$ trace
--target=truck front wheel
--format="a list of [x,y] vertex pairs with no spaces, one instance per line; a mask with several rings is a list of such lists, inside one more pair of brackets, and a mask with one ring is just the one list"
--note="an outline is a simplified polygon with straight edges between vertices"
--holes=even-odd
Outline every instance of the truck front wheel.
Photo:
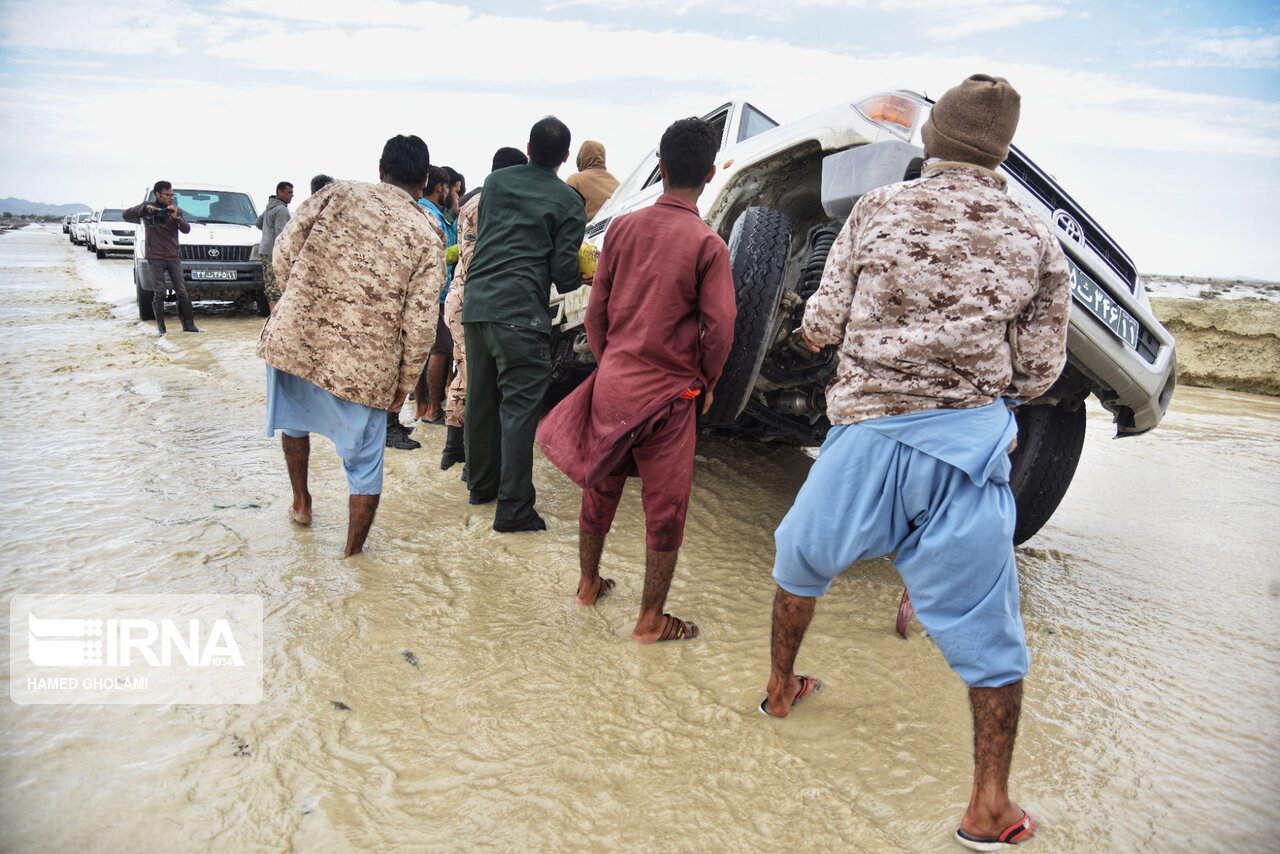
[[737,311],[732,348],[715,391],[711,407],[702,420],[703,426],[727,426],[738,417],[749,399],[769,344],[780,300],[792,231],[790,220],[779,211],[764,207],[748,207],[734,224],[728,245],[737,303]]
[[1020,544],[1031,538],[1049,519],[1063,498],[1071,482],[1081,454],[1085,435],[1086,419],[1085,407],[1081,401],[1065,401],[1055,405],[1023,405],[1017,409],[1018,444],[1012,457],[1010,485],[1015,497],[1017,518],[1014,535],[1014,544]]
[[257,313],[259,317],[268,317],[270,314],[270,305],[264,289],[260,289],[254,293],[255,304]]

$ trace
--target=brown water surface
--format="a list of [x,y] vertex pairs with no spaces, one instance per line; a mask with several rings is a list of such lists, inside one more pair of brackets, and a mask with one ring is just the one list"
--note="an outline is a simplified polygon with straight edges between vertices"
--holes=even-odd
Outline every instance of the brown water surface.
[[[755,711],[767,675],[772,535],[810,464],[799,451],[720,441],[701,444],[686,540],[669,607],[703,626],[698,641],[641,648],[628,640],[642,583],[643,523],[635,488],[626,496],[604,559],[619,588],[594,608],[575,607],[577,490],[541,457],[534,468],[547,534],[495,535],[490,508],[469,508],[457,473],[438,470],[443,428],[419,426],[420,451],[388,451],[383,503],[365,556],[344,562],[345,478],[328,442],[317,437],[311,470],[316,524],[303,530],[285,521],[289,491],[277,440],[263,438],[263,369],[253,350],[261,319],[214,303],[197,312],[204,334],[153,338],[153,325],[138,323],[128,259],[97,260],[48,227],[0,236],[0,454],[0,600],[21,593],[252,593],[266,603],[264,700],[244,706],[23,706],[0,698],[0,849],[7,851],[119,850],[408,850],[482,847],[509,850],[743,850],[777,846],[849,851],[945,851],[968,796],[970,730],[964,689],[916,624],[907,643],[891,630],[900,588],[888,561],[855,565],[821,602],[799,662],[828,685],[783,722]],[[1040,851],[1273,851],[1280,825],[1280,400],[1181,388],[1165,423],[1151,435],[1114,441],[1106,413],[1091,408],[1086,452],[1070,494],[1049,526],[1018,553],[1033,659],[1012,783],[1014,796],[1041,819]]]

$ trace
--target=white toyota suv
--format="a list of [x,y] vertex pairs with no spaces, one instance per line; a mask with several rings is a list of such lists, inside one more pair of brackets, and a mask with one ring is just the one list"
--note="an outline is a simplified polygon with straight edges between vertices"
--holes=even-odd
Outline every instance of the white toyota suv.
[[104,208],[95,213],[88,227],[87,249],[95,252],[98,258],[105,258],[108,252],[119,252],[132,253],[135,239],[136,224],[124,220],[123,216],[124,208]]
[[[904,179],[923,152],[919,132],[933,105],[927,96],[896,90],[840,105],[797,122],[781,125],[747,102],[726,104],[704,116],[722,135],[716,175],[698,202],[704,220],[728,242],[738,303],[734,343],[710,411],[700,423],[706,433],[811,446],[821,444],[830,426],[825,414],[825,386],[837,366],[833,347],[811,355],[793,332],[803,317],[805,302],[817,289],[828,252],[858,197],[871,189]],[[1010,481],[1019,507],[1015,542],[1024,542],[1048,520],[1072,480],[1085,437],[1085,400],[1091,393],[1113,414],[1119,438],[1144,433],[1160,423],[1177,381],[1174,340],[1155,317],[1133,261],[1075,200],[1021,151],[1013,147],[999,171],[1007,177],[1009,193],[1051,223],[1071,264],[1073,300],[1068,337],[1068,366],[1048,393],[1018,409],[1019,438]],[[562,296],[553,291],[552,400],[566,393],[594,368],[582,325],[590,289],[586,286]],[[587,225],[587,240],[599,247],[613,218],[653,203],[662,193],[656,149],[637,167]]]
[[[269,314],[258,247],[262,234],[256,226],[257,212],[249,194],[228,186],[199,182],[173,182],[175,203],[191,226],[189,234],[179,234],[179,249],[185,284],[192,299],[230,300],[253,303],[261,317]],[[154,320],[150,276],[146,259],[145,227],[138,227],[134,247],[134,278],[139,315],[142,320]],[[149,188],[144,193],[144,202],[155,204],[155,192]]]

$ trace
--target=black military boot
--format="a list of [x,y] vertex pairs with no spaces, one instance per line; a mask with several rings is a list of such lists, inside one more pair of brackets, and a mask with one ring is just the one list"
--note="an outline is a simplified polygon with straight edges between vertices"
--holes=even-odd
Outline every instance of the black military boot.
[[182,295],[178,295],[178,309],[183,332],[201,332],[196,326],[194,320],[194,312],[192,304],[189,297]]
[[388,411],[387,416],[387,421],[385,445],[390,448],[409,450],[420,448],[422,444],[408,437],[407,431],[399,421],[397,413]]
[[447,470],[457,463],[465,461],[465,455],[464,432],[462,427],[447,426],[446,441],[443,448],[440,466],[442,470]]

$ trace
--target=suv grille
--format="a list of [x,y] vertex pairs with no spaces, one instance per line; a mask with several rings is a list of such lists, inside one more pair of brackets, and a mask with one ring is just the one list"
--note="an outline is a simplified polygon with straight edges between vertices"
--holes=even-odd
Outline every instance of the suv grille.
[[251,246],[233,246],[179,245],[181,261],[246,262],[250,260]]
[[1010,146],[1010,153],[1003,165],[1018,181],[1051,211],[1060,209],[1069,213],[1082,228],[1087,245],[1103,259],[1123,280],[1131,293],[1135,290],[1137,275],[1134,265],[1108,234],[1091,219],[1076,202],[1036,167],[1015,147]]
[[113,229],[111,233],[116,236],[134,236],[135,232],[131,230]]

